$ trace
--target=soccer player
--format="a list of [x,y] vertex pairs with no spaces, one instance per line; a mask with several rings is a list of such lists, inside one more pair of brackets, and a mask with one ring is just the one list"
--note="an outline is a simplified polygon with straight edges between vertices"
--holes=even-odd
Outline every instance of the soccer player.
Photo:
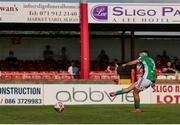
[[124,67],[132,65],[139,63],[143,63],[142,64],[144,68],[144,71],[142,77],[138,79],[139,80],[127,88],[117,91],[113,92],[110,93],[110,96],[114,96],[119,95],[126,93],[127,93],[133,90],[134,102],[134,106],[135,108],[131,111],[134,112],[141,112],[140,105],[140,98],[139,93],[147,88],[151,86],[152,87],[154,86],[155,82],[155,68],[156,70],[154,60],[148,56],[148,52],[146,51],[141,51],[139,54],[139,58],[137,59],[121,65],[123,66],[121,67]]

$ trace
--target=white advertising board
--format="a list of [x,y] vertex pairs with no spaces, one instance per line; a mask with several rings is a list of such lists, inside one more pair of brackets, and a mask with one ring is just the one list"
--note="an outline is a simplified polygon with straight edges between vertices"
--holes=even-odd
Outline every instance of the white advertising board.
[[42,105],[44,104],[43,99],[43,85],[27,84],[0,84],[0,105]]
[[133,102],[133,97],[132,93],[122,95],[114,97],[110,97],[109,94],[109,92],[116,91],[128,86],[121,85],[123,86],[115,85],[110,85],[92,84],[84,84],[86,85],[78,84],[68,84],[66,85],[45,85],[44,90],[44,103],[47,105],[55,104],[57,101],[61,101],[65,104],[71,105],[74,104],[128,104]]
[[77,3],[64,3],[46,2],[0,2],[0,23],[43,23],[79,23],[79,4]]
[[[133,95],[132,93],[125,94],[114,97],[109,97],[109,92],[120,90],[120,89],[128,87],[128,85],[116,85],[94,84],[0,84],[0,105],[54,105],[57,101],[61,101],[66,105],[73,105],[96,104],[131,104],[134,102]],[[140,93],[141,101],[142,104],[180,104],[180,85],[160,84],[153,88],[149,88],[146,90]]]
[[[97,23],[108,24],[180,24],[180,3],[88,3],[88,11],[89,23],[93,24]],[[79,19],[80,12],[79,3],[65,3],[61,2],[57,3],[53,2],[0,2],[0,23],[59,23],[76,24],[80,22]]]
[[151,94],[151,103],[160,104],[180,104],[180,84],[167,84],[169,85],[165,84],[163,85],[160,84],[156,86],[152,89]]
[[90,3],[88,4],[89,10],[88,9],[89,15],[89,22],[92,23],[97,23],[123,24],[180,24],[180,4],[176,3]]

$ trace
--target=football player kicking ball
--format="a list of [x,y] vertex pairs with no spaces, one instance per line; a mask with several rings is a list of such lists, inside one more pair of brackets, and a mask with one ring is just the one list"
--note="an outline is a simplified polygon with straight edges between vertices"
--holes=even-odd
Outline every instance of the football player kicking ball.
[[140,98],[139,93],[147,88],[151,86],[152,87],[154,86],[155,82],[155,64],[153,59],[149,57],[147,51],[141,51],[139,54],[139,58],[135,60],[129,62],[122,65],[122,67],[124,67],[136,64],[141,62],[144,67],[144,71],[142,77],[138,79],[139,80],[127,88],[117,91],[113,92],[110,93],[110,97],[111,95],[112,97],[117,95],[121,95],[122,94],[127,93],[133,90],[134,102],[134,106],[135,108],[131,111],[134,112],[141,112],[140,105]]

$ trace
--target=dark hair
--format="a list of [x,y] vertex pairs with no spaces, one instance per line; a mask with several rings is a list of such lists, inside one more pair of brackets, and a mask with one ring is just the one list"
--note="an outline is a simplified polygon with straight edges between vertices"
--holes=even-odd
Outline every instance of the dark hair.
[[61,50],[66,51],[66,48],[64,47],[62,47]]
[[148,51],[147,50],[143,50],[138,53],[146,53],[148,57],[149,56],[150,56]]
[[50,45],[46,45],[46,48],[49,49],[51,48]]

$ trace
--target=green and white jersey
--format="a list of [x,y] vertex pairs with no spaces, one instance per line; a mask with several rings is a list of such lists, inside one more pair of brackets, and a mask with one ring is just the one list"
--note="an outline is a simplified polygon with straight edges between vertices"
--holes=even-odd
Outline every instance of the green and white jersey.
[[142,77],[144,78],[153,81],[151,80],[155,80],[156,70],[155,63],[153,59],[148,56],[144,55],[146,56],[141,56],[137,59],[141,62],[142,62],[144,69],[144,73]]

